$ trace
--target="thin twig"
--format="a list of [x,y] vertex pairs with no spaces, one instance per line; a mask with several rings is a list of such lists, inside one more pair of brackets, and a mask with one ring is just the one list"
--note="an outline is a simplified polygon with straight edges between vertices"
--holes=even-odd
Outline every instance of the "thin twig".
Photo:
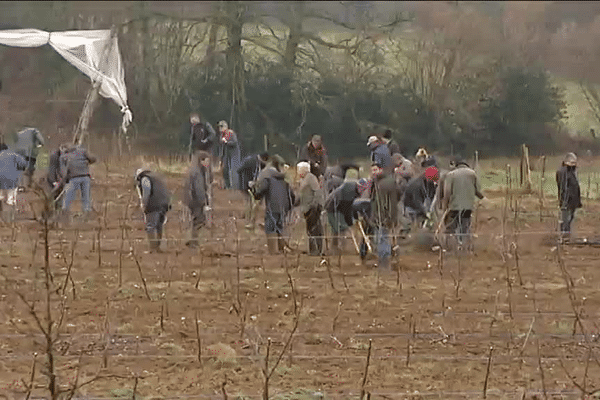
[[487,391],[488,383],[491,367],[493,348],[493,346],[490,346],[490,352],[489,350],[488,360],[485,378],[483,389],[483,398],[486,399],[487,397]]

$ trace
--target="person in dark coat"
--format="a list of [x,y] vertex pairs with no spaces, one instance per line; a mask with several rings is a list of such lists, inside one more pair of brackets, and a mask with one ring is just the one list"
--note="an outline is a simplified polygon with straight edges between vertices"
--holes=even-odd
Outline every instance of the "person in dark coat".
[[196,248],[198,245],[198,238],[199,230],[206,224],[207,218],[207,214],[210,210],[209,196],[209,192],[208,188],[210,184],[209,170],[211,159],[210,154],[204,151],[199,151],[194,154],[190,168],[184,182],[184,186],[183,203],[189,208],[192,221],[190,239],[186,243],[187,247]]
[[353,202],[359,196],[358,185],[358,169],[352,168],[347,168],[343,183],[329,194],[326,199],[325,206],[327,213],[328,221],[332,234],[332,245],[334,253],[339,253],[343,247],[341,237],[346,235],[347,230],[354,225],[354,215]]
[[255,182],[260,172],[266,165],[269,160],[269,153],[263,153],[261,154],[252,154],[245,157],[242,161],[240,166],[237,171],[239,180],[238,186],[243,193],[248,194],[248,190],[250,190],[251,182]]
[[14,207],[16,204],[16,198],[17,194],[16,189],[22,171],[26,170],[28,163],[22,156],[10,150],[6,144],[0,142],[0,211],[2,211],[2,218],[7,222],[11,222],[14,218]]
[[386,130],[384,134],[383,135],[383,140],[384,142],[387,146],[391,156],[395,154],[400,154],[400,147],[398,143],[393,139],[391,130]]
[[385,170],[386,174],[393,170],[393,165],[391,156],[389,150],[387,146],[379,137],[375,136],[370,136],[368,140],[367,145],[371,153],[370,158],[372,164],[379,165]]
[[67,225],[70,221],[70,206],[75,197],[77,190],[81,193],[82,208],[85,220],[91,210],[91,203],[90,194],[91,188],[90,165],[96,162],[96,157],[88,153],[82,146],[72,145],[59,157],[61,168],[61,180],[59,185],[64,186],[64,195],[62,211]]
[[149,242],[150,252],[161,252],[160,246],[163,233],[163,226],[166,221],[166,214],[170,209],[171,193],[167,187],[163,179],[156,174],[145,168],[141,168],[136,171],[135,179],[137,188],[140,198],[140,205],[145,217],[145,227]]
[[321,178],[326,173],[328,161],[327,151],[324,145],[323,146],[321,135],[313,134],[306,145],[302,149],[299,156],[299,162],[304,161],[309,162],[311,169],[311,173],[314,174],[317,178]]
[[430,212],[429,207],[435,196],[439,174],[437,168],[433,167],[428,167],[423,173],[411,179],[406,187],[404,194],[404,206],[411,220],[419,226],[426,220],[430,219]]
[[64,189],[62,177],[61,156],[66,153],[67,148],[67,144],[61,144],[57,149],[50,154],[46,176],[46,183],[54,200],[55,209],[59,207],[59,202],[58,200]]
[[264,225],[269,252],[274,255],[285,248],[284,232],[285,222],[295,202],[295,196],[290,186],[285,179],[285,174],[281,171],[285,164],[282,158],[276,155],[272,157],[267,166],[260,172],[255,184],[252,189],[253,195],[256,200],[265,199],[265,216]]
[[44,139],[38,129],[34,128],[26,128],[17,133],[17,142],[14,147],[16,153],[22,156],[29,163],[22,177],[24,178],[24,182],[23,186],[31,187],[33,176],[35,169],[37,157],[39,150],[44,144]]
[[560,225],[561,234],[563,238],[569,238],[571,231],[571,225],[574,219],[576,209],[582,208],[579,182],[576,174],[577,162],[577,156],[573,153],[568,153],[565,158],[560,169],[556,173],[556,178],[558,190],[558,199],[561,212]]
[[398,203],[402,194],[396,183],[395,177],[390,173],[386,173],[381,165],[373,164],[372,169],[371,208],[371,217],[375,232],[375,238],[378,257],[378,266],[382,271],[386,271],[390,270],[390,259],[392,252],[392,248],[389,233],[397,225],[398,217]]
[[191,123],[189,142],[189,154],[191,157],[193,153],[197,151],[205,151],[211,153],[216,140],[216,133],[213,127],[208,121],[202,123],[200,114],[196,113],[192,113],[190,116],[190,125]]
[[238,183],[237,175],[237,171],[240,165],[241,154],[238,139],[236,133],[232,130],[228,128],[228,124],[224,121],[219,121],[218,126],[220,137],[220,141],[221,145],[220,156],[222,167],[224,183],[224,189],[235,189]]

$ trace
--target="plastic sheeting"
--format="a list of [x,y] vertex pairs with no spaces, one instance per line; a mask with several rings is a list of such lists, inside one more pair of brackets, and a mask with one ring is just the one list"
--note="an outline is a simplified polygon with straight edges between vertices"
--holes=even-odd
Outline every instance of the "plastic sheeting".
[[[122,125],[124,132],[132,121],[133,116],[127,104],[127,95],[124,77],[124,70],[116,37],[111,38],[111,30],[87,30],[56,32],[47,32],[35,29],[0,30],[0,44],[15,47],[38,47],[48,44],[69,62],[89,77],[93,83],[100,83],[99,94],[107,98],[113,99],[120,107],[123,114],[123,121]],[[112,45],[108,42],[113,39]]]

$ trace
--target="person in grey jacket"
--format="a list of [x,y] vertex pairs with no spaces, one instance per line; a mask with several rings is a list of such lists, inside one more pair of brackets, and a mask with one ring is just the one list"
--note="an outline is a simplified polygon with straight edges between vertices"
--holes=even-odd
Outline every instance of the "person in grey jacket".
[[191,232],[191,238],[186,243],[187,247],[196,248],[198,245],[198,236],[200,228],[205,225],[207,218],[206,213],[210,210],[209,193],[208,188],[210,184],[209,177],[209,170],[211,159],[210,154],[204,151],[194,153],[189,171],[184,182],[184,197],[183,202],[189,209],[192,217]]
[[374,135],[369,137],[367,145],[371,153],[370,158],[371,162],[381,166],[386,173],[392,172],[393,168],[390,152],[386,144],[376,136]]
[[22,171],[26,169],[27,165],[27,161],[21,156],[10,150],[4,143],[0,143],[0,211],[2,211],[2,218],[8,222],[12,222],[14,215],[14,207],[16,200],[16,189],[18,181]]
[[140,204],[145,217],[145,227],[149,242],[150,252],[161,252],[160,246],[163,232],[163,226],[166,221],[166,214],[170,209],[171,193],[164,182],[162,178],[145,168],[141,168],[136,171],[135,177],[138,193],[140,197]]
[[85,220],[91,210],[90,192],[91,186],[91,180],[89,166],[96,162],[96,157],[88,153],[86,149],[81,146],[75,145],[71,145],[59,159],[61,166],[61,180],[59,184],[64,186],[63,215],[68,224],[70,221],[70,207],[75,195],[76,191],[79,190],[81,194],[82,208]]
[[265,198],[265,217],[264,226],[267,237],[267,243],[270,254],[275,254],[284,249],[285,243],[283,236],[285,221],[295,202],[295,195],[285,179],[285,174],[280,171],[284,165],[284,160],[278,155],[272,157],[268,165],[260,172],[255,185],[253,187],[253,195],[257,201]]
[[31,187],[34,172],[39,148],[44,145],[44,139],[38,129],[29,127],[17,132],[17,142],[14,147],[16,153],[20,154],[28,163],[28,165],[23,176],[23,182],[22,186]]

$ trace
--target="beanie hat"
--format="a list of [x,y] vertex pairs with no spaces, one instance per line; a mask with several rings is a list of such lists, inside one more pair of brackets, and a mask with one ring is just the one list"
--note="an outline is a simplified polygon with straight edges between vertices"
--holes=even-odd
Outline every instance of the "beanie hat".
[[435,167],[428,167],[425,171],[425,176],[427,180],[432,181],[437,181],[439,177],[439,172],[437,168]]

